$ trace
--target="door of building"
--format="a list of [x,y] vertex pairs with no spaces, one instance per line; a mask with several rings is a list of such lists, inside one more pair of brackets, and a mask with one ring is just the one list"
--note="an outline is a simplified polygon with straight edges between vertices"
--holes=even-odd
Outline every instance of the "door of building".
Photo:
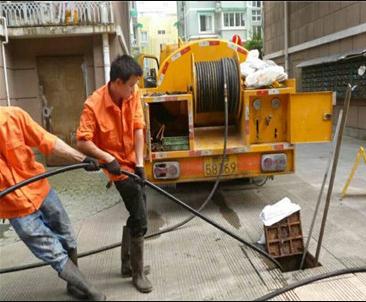
[[[79,120],[85,98],[85,85],[82,72],[83,56],[46,56],[37,58],[37,65],[39,81],[43,91],[43,105],[47,107],[47,111],[50,115],[48,124],[50,129],[46,129],[74,147],[76,142],[75,137],[76,130],[79,124]],[[48,158],[47,164],[56,164],[53,159]]]

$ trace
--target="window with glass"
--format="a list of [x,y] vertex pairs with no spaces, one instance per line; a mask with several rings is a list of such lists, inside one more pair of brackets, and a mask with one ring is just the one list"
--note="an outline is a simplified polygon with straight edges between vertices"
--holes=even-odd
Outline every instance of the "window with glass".
[[253,10],[252,13],[252,21],[256,22],[260,22],[261,20],[261,11],[259,10]]
[[253,26],[253,36],[260,37],[261,37],[262,33],[261,26]]
[[165,30],[158,30],[158,35],[165,35]]
[[141,31],[141,42],[144,43],[148,42],[148,36],[146,31]]
[[224,26],[226,28],[230,28],[245,27],[245,14],[240,12],[229,12],[223,14]]
[[199,17],[199,25],[200,33],[205,33],[203,32],[212,33],[213,31],[213,15],[211,14],[200,14]]
[[252,7],[260,8],[261,6],[261,1],[252,1]]

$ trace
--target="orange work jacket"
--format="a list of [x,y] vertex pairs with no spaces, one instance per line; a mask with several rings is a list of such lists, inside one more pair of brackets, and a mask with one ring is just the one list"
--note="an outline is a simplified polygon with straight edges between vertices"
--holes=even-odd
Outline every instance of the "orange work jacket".
[[[108,83],[97,90],[86,100],[80,120],[80,125],[77,131],[77,140],[90,140],[101,149],[115,157],[123,169],[133,173],[136,164],[135,145],[135,138],[134,133],[136,129],[144,129],[145,125],[141,103],[140,95],[137,89],[129,98],[122,101],[121,107],[119,107],[113,102],[108,89]],[[104,171],[111,181],[123,180],[128,177],[124,175],[112,175],[106,169]]]
[[[0,106],[0,189],[1,191],[15,184],[46,171],[43,165],[35,161],[35,157],[31,147],[37,147],[43,154],[48,155],[53,151],[57,137],[49,133],[39,125],[24,111],[20,108],[16,107],[6,107]],[[39,209],[50,190],[50,186],[46,178],[27,185],[7,195],[0,199],[0,218],[12,218],[21,217],[32,213]]]

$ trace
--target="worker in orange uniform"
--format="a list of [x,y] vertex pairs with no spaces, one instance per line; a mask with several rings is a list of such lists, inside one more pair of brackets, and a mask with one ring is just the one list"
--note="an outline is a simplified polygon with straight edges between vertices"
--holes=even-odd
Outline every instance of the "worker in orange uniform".
[[[59,277],[66,281],[68,293],[78,298],[84,298],[95,301],[105,300],[106,296],[88,282],[77,267],[77,244],[70,220],[56,193],[45,178],[18,189],[0,199],[0,218],[8,219],[14,230],[35,256],[48,263],[58,272]],[[44,166],[36,161],[31,147],[36,147],[45,155],[54,154],[75,162],[81,162],[90,164],[85,169],[89,171],[99,170],[98,163],[95,159],[88,157],[71,147],[55,136],[49,133],[39,125],[23,110],[17,107],[6,107],[0,106],[0,187],[1,191],[22,181],[45,172]]]
[[[127,221],[127,225],[123,227],[123,232],[121,251],[121,273],[123,277],[132,276],[133,285],[141,292],[147,293],[152,291],[152,285],[146,276],[149,272],[149,266],[144,267],[144,236],[147,231],[147,220],[146,201],[143,188],[145,176],[144,169],[144,130],[145,126],[139,92],[137,88],[137,83],[144,72],[133,58],[127,55],[123,55],[116,58],[111,64],[110,81],[98,89],[86,100],[80,120],[80,125],[77,132],[77,145],[80,151],[96,158],[106,165],[105,173],[114,184],[119,192],[130,215]],[[127,171],[135,173],[140,177],[139,181],[121,174],[121,168]]]

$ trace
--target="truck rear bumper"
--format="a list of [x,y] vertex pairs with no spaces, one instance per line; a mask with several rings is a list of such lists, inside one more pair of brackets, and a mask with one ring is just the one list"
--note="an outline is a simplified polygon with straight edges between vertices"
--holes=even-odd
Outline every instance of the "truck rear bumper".
[[[148,179],[155,183],[175,183],[201,181],[208,181],[215,180],[220,171],[222,159],[222,155],[201,155],[199,156],[182,157],[172,158],[165,158],[155,159],[150,162],[146,162],[145,167]],[[294,160],[294,149],[292,149],[255,152],[239,153],[231,153],[227,155],[223,168],[222,174],[222,179],[227,179],[248,178],[260,176],[268,176],[272,175],[293,173],[295,171]],[[264,172],[262,161],[263,156],[269,154],[285,154],[286,159],[286,164],[278,170]],[[173,173],[171,179],[168,172],[165,175],[162,169],[157,170],[157,167],[169,167],[169,165],[173,165],[179,169],[179,173]]]

